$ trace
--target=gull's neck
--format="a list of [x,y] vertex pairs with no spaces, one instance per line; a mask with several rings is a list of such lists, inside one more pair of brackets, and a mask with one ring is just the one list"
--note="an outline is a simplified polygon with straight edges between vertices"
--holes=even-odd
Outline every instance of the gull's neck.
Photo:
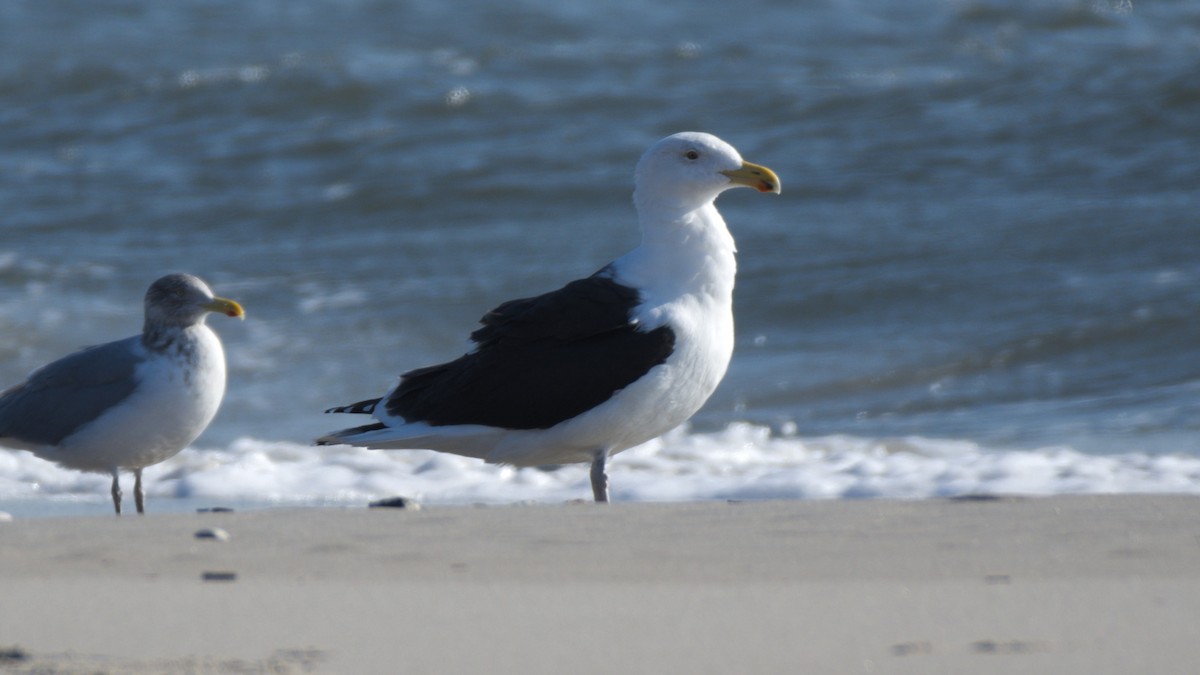
[[173,349],[188,351],[190,347],[198,338],[200,333],[211,330],[201,321],[187,326],[170,323],[156,323],[146,322],[143,329],[142,342],[148,351],[159,353],[165,353]]
[[642,289],[644,294],[662,299],[687,295],[702,296],[726,303],[730,303],[736,270],[735,243],[712,200],[690,207],[668,203],[648,203],[636,200],[643,237],[641,245],[614,263],[619,280]]

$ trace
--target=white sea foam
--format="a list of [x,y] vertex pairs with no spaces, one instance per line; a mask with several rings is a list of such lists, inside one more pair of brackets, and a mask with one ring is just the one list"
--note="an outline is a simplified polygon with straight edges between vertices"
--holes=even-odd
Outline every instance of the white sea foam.
[[[1095,457],[1064,446],[1021,451],[986,448],[972,442],[915,437],[880,439],[839,436],[809,438],[774,435],[765,427],[736,423],[717,433],[692,433],[682,429],[620,455],[609,465],[615,500],[656,501],[731,499],[933,498],[983,494],[1200,493],[1200,456],[1133,453]],[[176,500],[285,505],[316,504],[360,505],[377,498],[402,495],[430,504],[557,502],[590,497],[587,468],[581,465],[550,470],[518,469],[427,451],[378,451],[346,447],[320,447],[245,438],[219,449],[191,449],[145,472],[150,503]],[[61,469],[26,453],[0,452],[0,499],[6,507],[29,500],[107,500],[108,477]]]

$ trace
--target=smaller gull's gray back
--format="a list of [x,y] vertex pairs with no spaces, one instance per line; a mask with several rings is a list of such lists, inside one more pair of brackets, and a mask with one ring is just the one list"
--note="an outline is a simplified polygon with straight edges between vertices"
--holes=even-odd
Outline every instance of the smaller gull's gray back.
[[142,359],[140,345],[142,337],[138,335],[121,340],[86,348],[37,369],[25,381],[0,393],[0,444],[26,448],[55,445],[129,396],[137,386],[135,370]]

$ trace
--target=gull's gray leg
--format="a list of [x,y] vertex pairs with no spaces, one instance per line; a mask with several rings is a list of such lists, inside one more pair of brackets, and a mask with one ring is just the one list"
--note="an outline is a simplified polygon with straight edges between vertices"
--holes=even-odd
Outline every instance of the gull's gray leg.
[[119,477],[117,469],[112,471],[113,478],[111,492],[116,514],[121,515],[121,508],[122,492],[119,483]]
[[144,494],[142,484],[142,468],[134,469],[135,481],[134,493],[137,512],[144,515]]
[[608,453],[608,449],[602,449],[595,452],[591,466],[590,476],[595,502],[600,503],[608,503],[608,482],[605,469]]

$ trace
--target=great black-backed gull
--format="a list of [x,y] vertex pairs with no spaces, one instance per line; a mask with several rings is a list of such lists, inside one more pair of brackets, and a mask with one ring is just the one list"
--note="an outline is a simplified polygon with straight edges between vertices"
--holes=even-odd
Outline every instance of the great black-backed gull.
[[326,412],[372,414],[378,422],[330,433],[316,440],[318,444],[347,444],[382,449],[431,449],[520,467],[589,462],[595,501],[608,501],[607,461],[610,456],[654,438],[688,420],[712,394],[726,371],[734,344],[732,297],[736,267],[734,241],[713,202],[726,189],[742,186],[779,194],[781,182],[770,169],[744,161],[733,147],[708,133],[684,132],[660,140],[645,153],[636,167],[634,201],[643,234],[642,245],[588,277],[544,295],[506,302],[485,315],[471,338],[475,348],[455,361],[406,372],[385,396],[331,409]]
[[0,445],[25,450],[67,468],[112,474],[112,499],[117,514],[121,513],[120,469],[132,470],[135,476],[135,498],[137,513],[144,513],[142,469],[173,456],[197,438],[215,416],[224,394],[226,377],[223,347],[218,337],[204,322],[210,311],[244,319],[244,309],[235,301],[216,297],[203,281],[188,274],[170,274],[155,281],[146,292],[143,334],[84,349],[33,371],[25,381],[0,393]]

